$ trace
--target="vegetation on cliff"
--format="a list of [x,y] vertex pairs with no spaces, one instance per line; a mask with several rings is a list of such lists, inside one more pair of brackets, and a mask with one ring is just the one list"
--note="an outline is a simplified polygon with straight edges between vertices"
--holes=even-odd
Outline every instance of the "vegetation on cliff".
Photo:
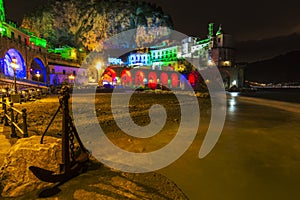
[[50,0],[47,4],[41,7],[34,12],[24,17],[21,27],[29,30],[38,36],[46,39],[51,47],[57,47],[66,45],[78,48],[84,48],[89,51],[102,49],[101,48],[102,41],[115,34],[131,29],[137,29],[139,33],[136,34],[136,38],[132,38],[135,43],[139,43],[142,37],[147,31],[147,27],[163,27],[172,28],[172,22],[169,16],[164,14],[161,8],[154,4],[131,0],[122,0],[118,1],[114,0],[85,0],[87,1],[69,0],[62,1],[54,0]]

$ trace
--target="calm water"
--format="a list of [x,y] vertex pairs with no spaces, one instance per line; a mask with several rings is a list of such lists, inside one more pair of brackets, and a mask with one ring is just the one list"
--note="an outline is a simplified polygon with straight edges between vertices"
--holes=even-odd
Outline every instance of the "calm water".
[[246,93],[240,95],[246,96],[260,98],[275,100],[288,102],[299,103],[300,103],[300,89],[296,89],[295,88],[291,89],[273,89],[259,90],[256,92],[250,93]]
[[[281,109],[276,108],[276,104],[271,107],[261,105],[258,100],[254,103],[248,103],[242,100],[243,97],[228,95],[228,110],[225,125],[221,137],[212,152],[207,156],[200,160],[197,156],[209,122],[209,115],[202,115],[200,128],[196,139],[190,148],[181,158],[171,165],[163,169],[158,171],[177,183],[177,184],[187,195],[191,199],[207,199],[211,200],[228,199],[300,199],[300,113],[300,103],[298,109],[294,108],[295,112],[291,112]],[[300,96],[298,92],[294,93],[276,91],[275,93],[265,92],[259,92],[251,95],[261,98],[265,98],[295,102],[300,102]]]

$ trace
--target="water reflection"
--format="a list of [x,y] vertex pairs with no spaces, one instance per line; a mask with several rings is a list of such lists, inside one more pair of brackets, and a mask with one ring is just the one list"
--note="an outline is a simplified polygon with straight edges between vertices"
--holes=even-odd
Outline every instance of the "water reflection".
[[199,133],[194,142],[187,152],[178,160],[171,165],[159,171],[175,182],[187,195],[191,200],[196,199],[224,200],[241,199],[249,200],[256,199],[276,200],[289,199],[300,199],[299,189],[300,187],[300,138],[299,132],[300,128],[300,112],[294,112],[298,109],[292,105],[258,99],[258,100],[251,99],[245,100],[241,93],[227,93],[227,98],[228,112],[224,128],[221,136],[217,144],[211,152],[204,159],[199,159],[197,156],[209,123],[206,119],[202,120],[202,124],[199,129]]
[[236,111],[236,106],[237,102],[236,98],[240,95],[239,94],[238,92],[232,92],[227,96],[229,96],[228,103],[228,112],[233,113]]

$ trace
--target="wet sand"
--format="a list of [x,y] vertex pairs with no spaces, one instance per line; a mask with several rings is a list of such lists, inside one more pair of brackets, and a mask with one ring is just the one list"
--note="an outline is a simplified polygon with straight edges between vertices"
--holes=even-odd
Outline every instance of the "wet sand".
[[[291,104],[246,98],[232,96],[228,96],[226,122],[221,137],[212,151],[203,159],[198,159],[198,153],[210,121],[210,105],[208,99],[200,99],[201,117],[198,133],[193,143],[183,156],[167,167],[156,172],[164,175],[177,184],[190,199],[278,199],[299,199],[300,195],[298,191],[300,184],[300,137],[299,133],[300,127],[300,114],[292,111],[297,110],[297,104]],[[165,105],[169,115],[167,121],[166,126],[160,134],[148,140],[133,138],[123,133],[117,127],[111,115],[110,107],[109,94],[99,94],[97,101],[99,106],[96,110],[99,122],[107,135],[117,145],[129,151],[138,152],[149,152],[160,148],[172,140],[178,126],[179,120],[177,103],[172,96],[143,94],[139,96],[135,96],[130,107],[131,115],[137,124],[144,125],[150,122],[147,110],[154,100]],[[36,117],[43,118],[43,125],[39,124],[39,120],[31,119],[30,123],[37,123],[29,128],[40,134],[59,104],[54,103],[55,98],[33,103],[40,107],[23,105],[29,107],[29,113],[34,111]],[[49,129],[49,134],[56,135],[60,128],[59,122],[54,122],[57,124]],[[52,104],[47,104],[50,108],[41,107],[43,101],[52,100]],[[291,105],[296,106],[291,109]]]

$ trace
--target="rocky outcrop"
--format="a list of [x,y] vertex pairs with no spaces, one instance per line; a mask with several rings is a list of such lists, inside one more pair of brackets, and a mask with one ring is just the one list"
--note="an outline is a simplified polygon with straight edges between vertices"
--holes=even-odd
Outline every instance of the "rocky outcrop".
[[1,196],[6,197],[16,197],[21,196],[29,192],[38,190],[45,187],[49,186],[51,184],[43,182],[36,178],[33,174],[29,169],[30,166],[35,166],[50,170],[59,173],[59,163],[61,163],[61,139],[46,136],[44,139],[44,144],[40,144],[41,136],[31,136],[33,137],[19,139],[10,149],[1,167],[0,172],[0,182],[2,190]]
[[[46,39],[52,47],[70,46],[78,48],[84,48],[90,51],[97,50],[101,50],[101,43],[107,38],[124,31],[131,29],[137,29],[137,36],[134,40],[139,43],[141,38],[149,35],[147,32],[147,28],[165,27],[172,28],[173,24],[171,17],[163,12],[162,9],[154,4],[138,1],[118,0],[120,1],[110,0],[105,1],[99,0],[87,0],[83,2],[76,0],[66,0],[62,1],[54,0],[45,5],[34,12],[29,14],[23,19],[21,27],[32,32],[38,36]],[[145,42],[150,42],[148,37]]]
[[59,164],[61,161],[61,140],[53,137],[44,137],[44,144],[40,144],[40,136],[34,136],[18,140],[10,149],[0,170],[0,191],[2,190],[1,196],[8,199],[15,198],[19,200],[37,199],[39,197],[44,197],[49,200],[56,199],[61,200],[72,199],[76,199],[80,200],[85,199],[140,199],[188,199],[176,184],[162,175],[153,172],[149,173],[134,174],[117,171],[104,166],[100,163],[92,158],[87,165],[87,171],[61,185],[58,185],[42,182],[36,178],[28,168],[33,165],[59,173]]

